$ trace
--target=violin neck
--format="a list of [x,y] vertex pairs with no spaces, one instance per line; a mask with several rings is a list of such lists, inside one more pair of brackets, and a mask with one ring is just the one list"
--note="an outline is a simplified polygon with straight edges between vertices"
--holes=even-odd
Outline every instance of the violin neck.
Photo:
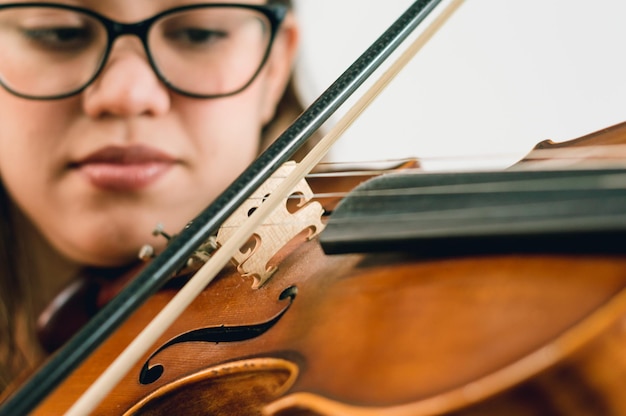
[[626,234],[626,192],[621,184],[626,183],[626,170],[613,169],[609,170],[475,172],[471,173],[419,174],[392,174],[373,179],[358,187],[338,205],[320,238],[322,246],[327,254],[358,252],[403,251],[423,256],[442,256],[488,253],[527,252],[624,252],[623,245],[616,242]]

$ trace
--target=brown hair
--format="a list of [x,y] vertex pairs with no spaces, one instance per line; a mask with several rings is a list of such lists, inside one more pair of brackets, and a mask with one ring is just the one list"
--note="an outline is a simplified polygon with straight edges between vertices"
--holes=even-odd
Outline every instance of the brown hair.
[[24,298],[20,281],[19,267],[13,257],[16,253],[9,246],[9,242],[16,241],[16,237],[9,209],[9,200],[4,187],[0,186],[0,263],[2,267],[0,271],[0,341],[0,386],[0,391],[11,381],[14,372],[18,369],[19,353],[15,340],[16,322],[15,318],[17,310],[17,299]]
[[27,349],[23,348],[25,344],[34,339],[34,308],[37,299],[33,279],[24,240],[18,233],[16,210],[0,180],[0,262],[1,266],[0,271],[0,393],[21,372],[23,373],[40,354],[40,350],[37,346]]

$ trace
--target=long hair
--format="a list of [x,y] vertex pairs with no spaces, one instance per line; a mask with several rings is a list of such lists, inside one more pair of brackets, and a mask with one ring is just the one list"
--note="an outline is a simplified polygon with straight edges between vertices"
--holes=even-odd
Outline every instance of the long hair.
[[[18,233],[17,221],[19,216],[0,178],[0,394],[4,391],[16,377],[25,372],[37,357],[42,358],[35,332],[36,315],[43,305],[38,305],[42,298],[35,292],[37,277],[29,274],[29,262],[25,239]],[[296,95],[291,81],[278,105],[275,116],[263,129],[261,146],[265,147],[301,113],[302,109]],[[283,4],[291,8],[291,0],[268,0],[268,3]]]
[[0,392],[25,368],[28,362],[27,355],[20,345],[18,334],[34,333],[34,319],[24,319],[33,315],[32,308],[31,279],[23,245],[23,241],[18,233],[15,223],[15,214],[9,197],[0,180]]
[[15,370],[13,362],[18,354],[15,338],[15,319],[17,306],[15,300],[23,297],[19,283],[18,268],[12,258],[9,246],[10,241],[14,241],[15,235],[9,210],[9,202],[4,187],[0,186],[0,309],[0,390],[3,390],[10,381]]

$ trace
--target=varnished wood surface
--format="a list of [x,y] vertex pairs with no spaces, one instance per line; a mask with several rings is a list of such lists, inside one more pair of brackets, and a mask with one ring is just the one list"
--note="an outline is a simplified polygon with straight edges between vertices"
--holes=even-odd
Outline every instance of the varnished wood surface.
[[[496,394],[507,395],[517,385],[542,385],[562,373],[544,373],[552,366],[567,362],[569,366],[582,362],[577,372],[600,370],[594,377],[599,382],[624,373],[624,367],[595,363],[582,351],[597,344],[600,349],[610,349],[610,341],[597,341],[613,327],[622,325],[623,308],[605,316],[590,329],[581,325],[594,317],[601,307],[622,296],[626,283],[626,259],[607,257],[585,257],[509,256],[444,259],[432,261],[416,260],[408,256],[324,256],[313,241],[302,245],[282,262],[280,270],[267,285],[258,290],[252,290],[250,280],[226,272],[195,301],[183,319],[162,338],[162,342],[182,332],[198,327],[251,324],[267,320],[285,307],[277,297],[287,286],[296,285],[298,293],[292,306],[278,323],[265,334],[249,341],[214,344],[181,344],[161,353],[157,359],[166,366],[163,379],[149,386],[141,386],[137,381],[139,368],[133,368],[125,380],[99,409],[98,414],[119,414],[141,398],[166,383],[204,368],[231,361],[257,357],[284,359],[297,365],[299,375],[286,394],[304,392],[360,408],[383,408],[424,402],[469,388],[467,397],[450,401],[448,411],[482,401]],[[166,290],[139,311],[135,320],[129,323],[110,340],[70,379],[65,387],[49,398],[40,414],[60,414],[102,370],[104,365],[165,302],[169,295]],[[556,349],[549,360],[529,361],[530,366],[506,376],[499,392],[488,378],[516,366],[538,351],[553,345]],[[609,394],[603,406],[617,414],[626,408],[621,397]],[[570,331],[574,331],[575,339],[562,346],[558,340]],[[611,335],[618,342],[623,342],[622,335]],[[494,398],[494,406],[499,406],[500,398]],[[515,400],[505,402],[516,408]]]

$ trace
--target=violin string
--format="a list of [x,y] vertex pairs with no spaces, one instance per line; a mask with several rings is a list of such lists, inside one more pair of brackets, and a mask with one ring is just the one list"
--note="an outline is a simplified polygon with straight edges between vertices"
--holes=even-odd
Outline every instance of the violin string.
[[[429,196],[438,195],[472,194],[519,193],[528,191],[528,186],[532,187],[533,192],[611,189],[615,190],[626,189],[626,179],[625,174],[605,175],[602,186],[595,183],[588,185],[580,181],[572,182],[569,178],[553,179],[529,179],[514,182],[517,186],[527,185],[523,188],[511,188],[511,182],[501,182],[453,185],[434,185],[405,188],[389,188],[382,190],[352,190],[332,192],[317,192],[310,195],[310,199],[342,199],[348,196],[357,197]],[[419,174],[424,175],[433,174],[418,167],[411,167],[398,170],[395,167],[415,160],[397,158],[399,159],[385,159],[363,162],[348,161],[338,162],[323,162],[317,165],[324,170],[307,174],[306,179],[319,178],[323,179],[360,176],[367,177],[374,177],[386,174]],[[583,150],[587,158],[576,165],[575,171],[598,167],[594,160],[612,160],[623,161],[619,154],[622,150],[626,159],[626,145],[600,145],[574,149],[542,149],[534,150],[535,156],[528,157],[524,160],[560,160],[579,159],[583,153],[578,150]],[[486,215],[486,211],[473,208],[463,208],[457,212],[468,217]],[[388,166],[382,169],[336,170],[336,168],[360,166],[373,166],[377,165]],[[284,221],[279,223],[275,222],[265,222],[262,226],[292,226],[296,221]],[[385,213],[374,217],[364,216],[360,219],[367,221],[371,220],[382,221],[386,218]],[[533,207],[540,207],[545,210],[551,206],[549,202],[543,204],[533,203]],[[289,195],[286,200],[301,201],[302,195]],[[425,218],[428,213],[436,214],[440,211],[420,211],[419,215]],[[252,197],[248,200],[262,202],[267,196]],[[472,161],[473,157],[459,156],[452,159]],[[519,202],[518,205],[527,209],[531,208],[527,203]],[[492,154],[487,157],[498,158],[503,154]],[[336,223],[352,220],[334,219]],[[451,160],[447,157],[442,157],[435,160]],[[285,179],[285,176],[275,176],[274,179]],[[500,205],[492,205],[491,208],[500,209]],[[225,229],[239,227],[224,225]],[[397,215],[388,214],[395,219],[398,219]],[[448,214],[454,213],[448,209]]]
[[[371,160],[333,161],[322,162],[317,166],[317,170],[306,177],[316,177],[335,174],[344,174],[342,167],[347,167],[346,174],[351,172],[367,174],[372,171],[376,172],[376,169],[369,169],[373,166],[386,166],[379,171],[393,171],[393,167],[411,161],[418,162],[472,162],[484,160],[508,162],[513,158],[520,158],[519,152],[506,152],[471,154],[450,154],[438,156],[420,156],[413,159],[403,158],[395,158]],[[522,162],[543,161],[562,161],[575,160],[584,163],[596,160],[622,161],[626,164],[626,144],[612,144],[610,145],[594,145],[566,148],[533,149],[524,156]],[[351,169],[356,166],[362,168],[359,170]]]
[[[312,199],[341,198],[348,196],[363,197],[423,196],[465,194],[471,193],[476,194],[500,193],[504,192],[511,193],[532,191],[541,192],[584,190],[612,189],[613,190],[626,189],[626,171],[622,173],[609,173],[602,175],[602,181],[599,183],[595,181],[591,183],[585,181],[583,176],[574,181],[569,177],[557,178],[541,178],[507,181],[500,181],[476,183],[458,184],[431,185],[373,190],[354,190],[331,192],[319,192],[311,194]],[[303,196],[296,194],[292,194],[285,200],[301,200]],[[266,197],[251,197],[249,201],[263,201]],[[402,171],[397,173],[411,172],[412,169]],[[511,189],[513,183],[517,186]]]
[[[588,199],[577,199],[573,198],[556,201],[524,202],[513,205],[501,204],[492,204],[488,206],[476,207],[448,208],[443,209],[401,213],[363,214],[358,213],[348,218],[334,218],[332,222],[336,225],[355,223],[386,223],[391,219],[395,223],[403,223],[414,225],[420,222],[462,220],[464,226],[476,226],[476,220],[483,220],[492,221],[498,218],[511,219],[526,219],[535,221],[542,218],[548,218],[544,214],[554,212],[554,208],[560,206],[564,203],[569,205],[586,203]],[[285,221],[279,222],[262,223],[259,227],[283,227],[303,223],[299,221]],[[626,213],[614,213],[612,214],[593,214],[598,218],[606,218],[611,216],[626,217]],[[580,214],[567,216],[570,220],[574,218],[592,218],[588,215]],[[223,228],[240,228],[236,226],[226,226]],[[458,227],[460,223],[455,223],[454,228]],[[450,229],[450,225],[445,229]]]
[[[380,213],[372,214],[352,213],[351,218],[333,218],[333,223],[342,224],[360,221],[365,222],[385,222],[391,219],[395,222],[415,223],[416,221],[461,219],[469,222],[475,219],[492,219],[505,209],[508,216],[522,214],[527,217],[534,216],[548,212],[552,212],[554,207],[565,203],[571,206],[588,202],[590,198],[568,198],[555,201],[516,202],[515,205],[491,203],[487,206],[473,207],[445,208],[402,213]],[[259,227],[284,227],[302,223],[302,221],[265,222]],[[240,228],[238,226],[230,226],[226,225],[221,228],[228,229]]]
[[[337,161],[320,163],[315,171],[308,174],[305,179],[362,176],[376,176],[388,173],[409,173],[414,172],[422,174],[435,173],[461,173],[465,171],[460,169],[446,170],[426,170],[420,167],[397,167],[404,163],[425,161],[446,162],[452,161],[461,162],[472,162],[485,159],[500,160],[509,160],[513,153],[508,154],[500,153],[501,154],[458,156],[427,157],[412,159],[386,159],[366,161]],[[571,170],[600,169],[618,165],[626,165],[626,145],[607,145],[605,146],[587,146],[584,153],[578,150],[572,151],[565,149],[544,149],[536,150],[524,158],[523,162],[546,162],[577,161],[576,165],[567,168]],[[481,169],[472,169],[473,172],[479,171],[496,172],[502,171],[501,169],[483,168]],[[514,170],[525,169],[525,164],[518,167],[514,165],[509,169]],[[385,167],[376,169],[377,164]],[[611,161],[615,162],[615,165],[606,163]],[[285,177],[275,176],[277,180]],[[599,151],[603,154],[593,154]]]
[[[495,215],[504,208],[509,215],[518,212],[530,215],[544,214],[551,211],[556,204],[562,204],[566,202],[573,206],[584,203],[593,197],[592,191],[605,190],[626,190],[626,173],[608,173],[589,178],[578,177],[573,181],[571,177],[553,178],[546,178],[542,177],[531,179],[463,184],[418,186],[405,188],[391,188],[379,190],[359,190],[344,192],[320,193],[314,194],[314,198],[318,199],[327,198],[340,198],[348,195],[352,197],[370,197],[421,196],[419,197],[458,195],[467,195],[470,201],[474,195],[498,194],[543,193],[552,194],[557,191],[562,193],[574,191],[583,192],[589,192],[589,198],[582,198],[578,196],[563,196],[554,201],[517,201],[513,205],[490,200],[488,206],[474,207],[469,207],[423,210],[412,213],[398,214],[398,213],[366,215],[355,213],[349,218],[334,218],[333,222],[337,224],[356,221],[377,221],[382,222],[391,218],[396,222],[400,220],[413,221],[418,220],[463,218],[469,221],[473,218],[487,218]],[[267,222],[262,226],[288,226],[298,223],[298,221]],[[301,195],[291,195],[286,199],[303,200]],[[223,228],[236,228],[236,226],[223,225]]]

